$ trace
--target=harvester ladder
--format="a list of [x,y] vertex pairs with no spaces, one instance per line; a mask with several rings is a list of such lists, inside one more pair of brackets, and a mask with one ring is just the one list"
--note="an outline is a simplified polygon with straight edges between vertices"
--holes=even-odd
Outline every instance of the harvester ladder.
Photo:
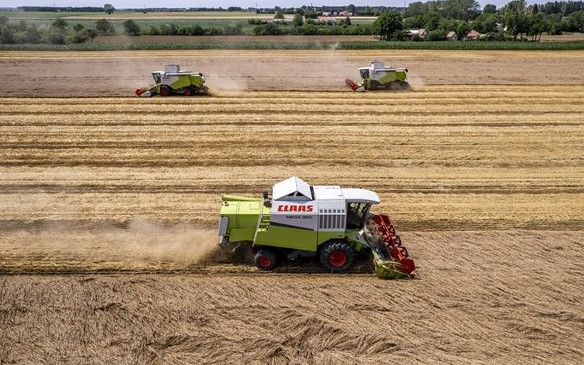
[[265,231],[268,227],[271,221],[270,219],[270,215],[264,215],[261,211],[258,218],[257,226],[256,224],[256,230],[254,236],[254,243],[255,245],[257,235],[260,230]]

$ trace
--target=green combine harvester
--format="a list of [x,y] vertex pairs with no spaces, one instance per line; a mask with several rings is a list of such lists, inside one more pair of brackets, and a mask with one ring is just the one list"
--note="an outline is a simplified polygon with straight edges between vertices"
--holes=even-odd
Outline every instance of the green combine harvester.
[[355,253],[371,251],[377,276],[386,279],[414,277],[415,266],[388,216],[383,214],[375,214],[370,211],[371,206],[380,202],[377,194],[369,190],[353,188],[342,188],[338,186],[312,186],[299,178],[294,176],[273,185],[271,192],[265,190],[262,198],[253,198],[225,195],[223,199],[219,229],[220,245],[224,247],[232,245],[251,244],[255,253],[255,265],[262,270],[272,270],[281,260],[313,257],[317,259],[326,271],[336,273],[348,271],[352,265]]
[[354,91],[359,92],[363,92],[367,90],[410,90],[411,88],[408,82],[406,81],[408,69],[402,67],[386,66],[383,61],[373,61],[369,67],[363,67],[359,68],[360,75],[362,80],[359,84],[350,79],[346,79],[346,84]]
[[205,85],[205,78],[201,72],[193,72],[185,70],[181,71],[179,65],[166,65],[163,71],[154,71],[152,74],[155,84],[154,86],[136,89],[135,92],[138,96],[145,97],[149,97],[157,95],[164,96],[168,96],[174,94],[189,96],[208,93],[208,89]]

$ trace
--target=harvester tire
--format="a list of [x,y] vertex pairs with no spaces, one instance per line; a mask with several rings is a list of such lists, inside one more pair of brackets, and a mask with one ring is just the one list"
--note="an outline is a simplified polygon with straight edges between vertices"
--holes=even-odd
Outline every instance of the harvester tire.
[[184,88],[183,95],[186,96],[192,96],[194,93],[192,89],[187,89],[189,88],[185,89]]
[[255,256],[255,263],[257,267],[261,270],[271,270],[275,267],[277,262],[277,258],[276,254],[272,251],[268,249],[260,249]]
[[320,263],[325,270],[335,273],[346,272],[351,266],[353,262],[354,254],[353,248],[351,246],[348,242],[340,240],[336,240],[325,243],[320,252]]
[[167,96],[171,94],[171,91],[169,87],[165,86],[161,86],[159,90],[159,94],[162,96]]

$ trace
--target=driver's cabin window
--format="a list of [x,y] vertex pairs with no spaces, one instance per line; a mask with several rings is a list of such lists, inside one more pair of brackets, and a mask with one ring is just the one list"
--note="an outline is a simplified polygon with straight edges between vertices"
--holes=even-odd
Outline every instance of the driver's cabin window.
[[365,210],[366,204],[360,203],[348,203],[347,210],[347,229],[358,229],[362,228],[363,224],[363,217]]

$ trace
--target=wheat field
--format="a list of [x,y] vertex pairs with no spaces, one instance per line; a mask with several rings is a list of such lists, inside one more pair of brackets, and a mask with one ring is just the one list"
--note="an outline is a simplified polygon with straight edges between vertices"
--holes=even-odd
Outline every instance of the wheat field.
[[[464,84],[439,84],[439,72],[432,82],[411,92],[356,94],[331,88],[258,91],[244,89],[216,90],[211,97],[136,98],[104,95],[102,88],[84,98],[60,88],[67,97],[44,97],[51,85],[43,83],[22,98],[0,93],[0,344],[0,363],[130,364],[388,364],[396,362],[474,364],[580,364],[584,355],[584,317],[581,307],[584,297],[584,84],[578,71],[553,84],[526,79],[514,85],[484,85],[485,72]],[[311,262],[289,263],[270,273],[259,273],[246,257],[235,257],[216,251],[216,231],[221,193],[260,196],[261,190],[293,174],[315,183],[374,189],[383,201],[375,210],[390,213],[418,269],[415,280],[383,281],[376,278],[367,262],[361,262],[347,275],[328,275]],[[583,55],[571,53],[564,60],[545,54],[546,62],[567,66]],[[25,61],[29,56],[3,54],[0,63]],[[95,75],[96,85],[112,81]],[[275,64],[288,53],[275,53]],[[536,55],[516,55],[512,57],[537,59]],[[462,63],[480,58],[472,53]],[[88,53],[86,63],[98,62]]]
[[313,183],[363,187],[377,191],[383,200],[380,209],[392,213],[405,230],[497,229],[578,229],[583,224],[583,142],[584,88],[580,86],[514,86],[502,92],[496,87],[460,87],[440,86],[413,93],[374,94],[295,92],[250,92],[232,96],[163,99],[115,98],[83,99],[1,99],[2,151],[2,220],[112,221],[123,222],[138,217],[162,220],[195,222],[205,227],[214,227],[221,193],[256,195],[284,177],[298,175]]

